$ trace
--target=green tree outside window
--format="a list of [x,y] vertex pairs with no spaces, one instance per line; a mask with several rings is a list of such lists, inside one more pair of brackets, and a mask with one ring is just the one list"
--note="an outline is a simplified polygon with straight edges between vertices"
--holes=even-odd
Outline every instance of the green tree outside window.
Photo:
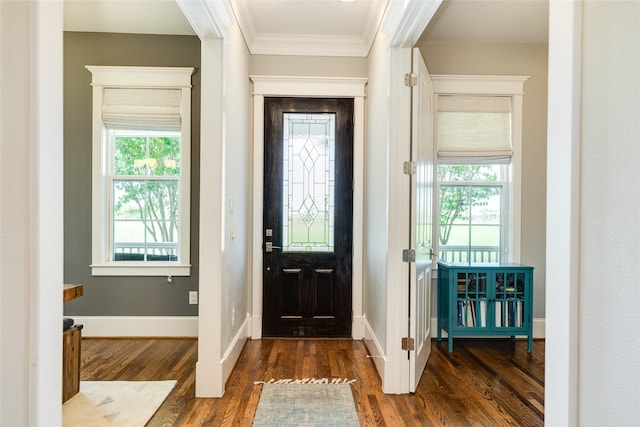
[[143,225],[145,231],[136,233],[131,241],[150,242],[177,242],[178,231],[179,209],[178,179],[180,175],[180,137],[172,135],[152,135],[132,136],[123,131],[115,136],[114,175],[118,178],[114,179],[114,220],[136,222]]

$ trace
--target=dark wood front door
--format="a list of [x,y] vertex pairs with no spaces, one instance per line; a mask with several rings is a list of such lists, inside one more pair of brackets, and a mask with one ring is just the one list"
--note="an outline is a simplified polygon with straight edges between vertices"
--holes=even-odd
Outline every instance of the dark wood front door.
[[352,307],[352,238],[353,204],[352,200],[353,170],[353,99],[265,98],[264,107],[265,157],[264,180],[263,336],[351,337]]

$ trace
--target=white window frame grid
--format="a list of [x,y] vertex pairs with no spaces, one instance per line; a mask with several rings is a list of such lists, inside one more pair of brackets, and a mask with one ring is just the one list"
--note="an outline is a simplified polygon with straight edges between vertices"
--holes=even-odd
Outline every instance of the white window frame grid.
[[[92,256],[91,272],[95,276],[189,276],[191,268],[190,257],[190,199],[191,119],[191,77],[195,68],[183,67],[141,67],[85,66],[92,74],[93,99],[92,104]],[[111,261],[113,240],[111,226],[112,207],[111,184],[113,178],[110,167],[114,148],[109,139],[108,131],[102,119],[104,88],[126,88],[181,89],[180,121],[181,125],[181,168],[179,182],[180,205],[179,214],[178,261]]]
[[[497,164],[501,169],[500,174],[500,179],[496,181],[470,181],[466,180],[456,181],[440,181],[436,179],[436,185],[437,197],[436,196],[437,214],[439,216],[440,209],[440,186],[478,187],[499,187],[501,192],[500,209],[500,258],[501,262],[505,262],[509,261],[510,245],[511,239],[511,219],[509,214],[511,203],[511,199],[510,170],[512,169],[510,164],[502,163],[504,164]],[[439,217],[435,225],[437,254],[439,254],[440,246],[439,240],[440,230]],[[466,163],[451,163],[447,162],[448,165],[462,165],[466,166],[472,164]],[[488,164],[496,165],[496,163],[487,162],[482,164]]]
[[[463,75],[432,75],[436,102],[433,114],[437,114],[437,103],[438,95],[508,96],[512,98],[512,154],[509,164],[506,188],[503,196],[506,212],[503,212],[503,245],[501,262],[520,263],[521,249],[521,207],[522,197],[521,193],[522,183],[522,124],[524,85],[529,76],[493,76]],[[440,163],[436,155],[434,172],[435,190],[438,197],[434,197],[434,239],[436,253],[439,253],[439,243],[440,187],[437,177],[437,167]],[[445,163],[452,164],[470,164],[463,160],[458,163],[450,160]],[[437,138],[434,138],[435,149],[437,154]],[[495,164],[490,159],[483,164]],[[437,127],[437,118],[433,121]]]
[[[113,216],[116,199],[113,194],[116,182],[133,181],[143,183],[156,181],[157,182],[176,182],[177,184],[180,196],[178,202],[180,205],[182,197],[181,192],[182,187],[181,183],[183,179],[182,174],[169,176],[161,175],[117,175],[114,173],[108,175],[109,198],[107,203],[108,205],[108,217],[110,229],[108,233],[109,243],[108,241],[109,257],[116,252],[115,228],[116,220]],[[116,132],[123,131],[130,135],[142,136],[146,138],[157,136],[165,136],[171,133],[180,133],[182,132],[157,130],[143,131],[135,130],[131,132],[129,130],[118,128],[106,128],[109,151],[107,171],[115,171],[116,137]],[[178,244],[176,253],[179,261],[180,257],[179,245],[180,243],[180,234],[182,225],[180,216],[179,217],[178,224]],[[146,253],[147,246],[146,233],[144,242],[145,252]],[[180,147],[182,147],[182,135],[180,135]],[[182,212],[182,209],[179,207],[179,216]],[[154,263],[162,263],[162,261],[153,261]],[[171,261],[172,266],[176,261]],[[180,164],[182,170],[182,158]],[[135,261],[125,261],[128,263]]]

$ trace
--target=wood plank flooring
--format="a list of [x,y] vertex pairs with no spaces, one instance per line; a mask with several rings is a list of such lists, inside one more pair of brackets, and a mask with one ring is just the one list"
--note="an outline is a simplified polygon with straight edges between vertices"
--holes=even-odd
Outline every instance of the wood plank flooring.
[[445,342],[432,341],[432,353],[416,393],[407,395],[389,395],[382,392],[380,379],[363,341],[321,339],[317,340],[271,339],[249,340],[227,384],[224,398],[195,399],[195,366],[197,359],[197,339],[122,339],[84,338],[82,344],[81,380],[177,380],[178,384],[147,425],[152,426],[250,426],[260,397],[261,385],[254,385],[254,381],[293,378],[344,378],[357,380],[351,385],[361,426],[542,426],[544,422],[544,341],[535,340],[533,353],[527,354],[525,340],[512,343],[507,339],[475,340],[456,339],[453,352],[449,353]]

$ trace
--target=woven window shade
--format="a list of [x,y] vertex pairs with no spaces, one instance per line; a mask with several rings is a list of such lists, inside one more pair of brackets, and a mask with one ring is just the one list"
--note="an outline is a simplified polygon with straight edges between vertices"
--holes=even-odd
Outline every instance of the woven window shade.
[[474,96],[440,95],[438,99],[437,138],[437,150],[439,161],[443,163],[453,163],[504,162],[509,162],[512,154],[511,133],[511,97],[501,96]]
[[103,121],[107,127],[131,129],[148,129],[179,130],[181,123],[181,101],[182,93],[180,89],[119,88],[105,88],[103,100]]

